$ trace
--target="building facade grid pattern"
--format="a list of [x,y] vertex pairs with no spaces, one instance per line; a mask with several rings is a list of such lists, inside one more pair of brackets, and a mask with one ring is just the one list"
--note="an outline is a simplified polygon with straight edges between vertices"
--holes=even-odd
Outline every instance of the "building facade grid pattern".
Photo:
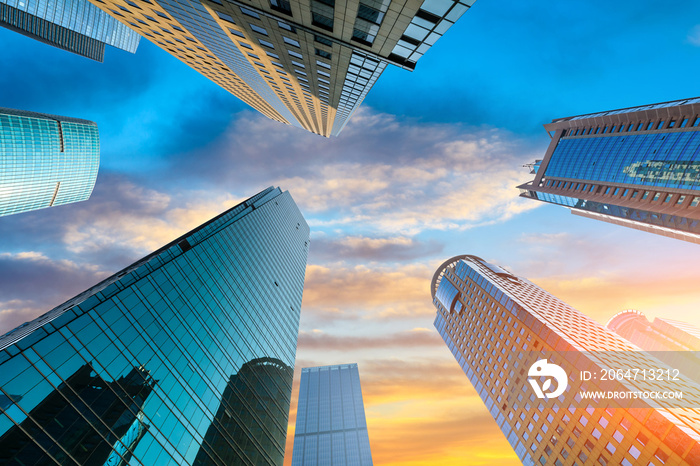
[[7,215],[85,200],[89,198],[95,185],[99,164],[99,136],[96,124],[88,121],[0,108],[0,216]]
[[[470,6],[463,2],[427,0],[360,1],[356,0],[301,0],[293,2],[274,0],[254,0],[250,2],[211,0],[159,0],[153,3],[142,0],[90,0],[97,6],[217,83],[271,119],[296,126],[324,136],[338,135],[388,63],[413,70],[416,61],[453,23]],[[419,14],[428,19],[411,26],[417,30],[429,23],[431,33],[419,40],[405,36],[416,50],[403,57],[392,52],[415,16]]]
[[[135,446],[114,442],[124,434],[107,428],[87,407],[76,408],[83,418],[77,420],[113,446],[110,451],[131,464],[223,464],[210,447],[225,438],[227,449],[219,453],[237,455],[238,464],[279,464],[283,457],[309,234],[308,227],[289,194],[270,188],[35,320],[0,337],[0,394],[11,403],[0,415],[0,441],[32,421],[42,426],[44,432],[51,431],[50,420],[33,419],[33,410],[42,400],[67,383],[71,375],[87,363],[100,378],[119,383],[120,377],[137,367],[153,381],[153,390],[136,413],[149,428]],[[269,394],[238,393],[234,398],[247,406],[244,411],[258,420],[257,424],[238,419],[224,420],[219,415],[226,391],[238,386],[231,381],[251,366],[259,366],[262,359],[282,368],[274,383],[265,382],[269,376],[251,375],[246,386],[265,387]],[[69,444],[54,441],[49,437],[23,439],[35,451],[44,451],[43,462],[71,457],[80,464],[82,452],[91,447],[79,441]],[[8,459],[21,454],[14,448],[0,448],[0,458]],[[271,407],[263,419],[255,406],[255,402]],[[237,425],[237,435],[220,431],[223,425]]]
[[338,466],[372,466],[372,461],[358,369],[357,364],[343,364],[302,369],[292,461],[292,466],[310,466],[315,465]]
[[[627,409],[582,408],[574,406],[581,403],[578,392],[587,387],[594,389],[596,383],[570,379],[567,391],[549,406],[537,399],[532,391],[512,392],[527,375],[528,366],[522,358],[526,352],[556,351],[562,359],[554,361],[570,373],[592,361],[576,355],[583,351],[633,351],[637,348],[530,282],[474,256],[459,256],[445,262],[437,271],[432,281],[432,292],[437,312],[435,326],[520,459],[524,464],[583,465],[592,463],[633,465],[694,464],[700,461],[700,433],[696,430],[700,422],[700,414],[697,410]],[[680,431],[685,439],[679,443],[676,436]],[[632,360],[641,357],[639,352],[629,355]]]

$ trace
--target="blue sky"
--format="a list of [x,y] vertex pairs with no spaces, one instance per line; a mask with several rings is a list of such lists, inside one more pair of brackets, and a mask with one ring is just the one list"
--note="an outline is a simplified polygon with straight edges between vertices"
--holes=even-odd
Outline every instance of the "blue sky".
[[[359,362],[375,459],[385,464],[466,464],[515,464],[515,456],[432,326],[434,315],[428,288],[434,269],[448,257],[471,252],[526,276],[600,322],[626,308],[700,324],[697,314],[700,247],[574,216],[566,210],[518,198],[515,186],[531,178],[522,165],[542,156],[550,140],[541,125],[559,117],[700,95],[700,2],[682,1],[667,5],[649,1],[529,2],[480,0],[419,62],[414,73],[389,67],[339,138],[327,139],[264,119],[230,94],[144,39],[135,55],[109,48],[101,65],[0,28],[4,56],[0,78],[0,106],[89,119],[99,123],[102,167],[90,201],[0,219],[0,333],[40,314],[270,184],[290,190],[313,230],[302,317],[297,366]],[[419,439],[410,437],[421,425],[430,427]],[[413,449],[398,449],[410,438]]]

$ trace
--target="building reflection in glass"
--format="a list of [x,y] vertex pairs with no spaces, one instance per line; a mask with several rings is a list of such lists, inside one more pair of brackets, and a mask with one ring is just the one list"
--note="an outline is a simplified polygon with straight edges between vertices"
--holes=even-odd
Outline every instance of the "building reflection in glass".
[[219,408],[205,435],[202,445],[194,461],[194,465],[279,465],[283,464],[288,414],[294,369],[275,358],[264,357],[251,360],[242,366],[237,374],[232,375],[224,391]]
[[[130,451],[135,447],[142,435],[135,437],[125,446],[124,439],[135,424],[142,424],[138,416],[146,399],[152,392],[155,382],[144,367],[135,367],[126,375],[113,382],[108,382],[93,371],[93,366],[89,363],[83,365],[40,402],[21,423],[8,430],[0,439],[0,463],[29,465],[53,463],[54,459],[63,464],[102,464],[115,457],[109,465],[126,464],[130,456]],[[115,450],[123,456],[115,455]]]

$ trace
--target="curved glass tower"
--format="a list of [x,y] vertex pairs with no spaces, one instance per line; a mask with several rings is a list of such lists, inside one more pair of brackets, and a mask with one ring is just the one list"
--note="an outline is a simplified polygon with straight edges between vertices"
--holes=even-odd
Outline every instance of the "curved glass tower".
[[0,464],[18,464],[271,465],[282,465],[309,238],[309,229],[289,193],[270,187],[54,309],[0,337]]
[[4,108],[0,108],[0,216],[13,214],[86,200],[90,197],[96,181],[99,165],[99,138],[97,125],[91,121]]

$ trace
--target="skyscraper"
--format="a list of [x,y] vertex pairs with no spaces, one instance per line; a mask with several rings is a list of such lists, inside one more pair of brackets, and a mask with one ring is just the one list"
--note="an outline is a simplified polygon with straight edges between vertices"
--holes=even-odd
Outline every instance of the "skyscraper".
[[[438,267],[431,284],[432,301],[437,310],[435,326],[520,459],[527,465],[583,465],[587,464],[618,465],[700,464],[700,416],[696,409],[698,386],[691,381],[645,380],[624,376],[608,381],[604,378],[623,364],[623,368],[666,369],[659,361],[529,281],[475,256],[464,255],[451,258]],[[694,397],[689,406],[676,403],[673,410],[665,409],[669,402],[635,397],[629,393],[666,390],[672,388]],[[608,397],[608,391],[620,395]]]
[[543,159],[531,164],[534,180],[520,186],[520,196],[567,207],[574,214],[700,244],[700,97],[675,101],[558,119],[544,126],[552,139]]
[[391,64],[413,71],[417,61],[452,25],[473,4],[474,0],[420,1],[394,0],[313,0],[302,2],[283,0],[256,0],[251,2],[211,0],[184,1],[180,0],[91,0],[96,5],[230,92],[269,118],[325,136],[338,135],[387,65]]
[[87,200],[90,196],[96,181],[99,164],[99,139],[97,125],[90,121],[31,112],[0,108],[0,216]]
[[654,352],[654,356],[666,363],[671,367],[678,368],[691,379],[700,383],[700,329],[687,323],[669,319],[656,317],[651,323],[643,313],[635,310],[626,310],[617,314],[610,319],[606,327],[637,346],[646,351]]
[[659,317],[650,322],[643,313],[635,310],[626,310],[617,314],[610,319],[606,327],[634,344],[647,351],[700,351],[700,329],[687,323]]
[[47,44],[102,62],[106,45],[110,45],[132,53],[136,51],[140,36],[86,0],[63,0],[59,2],[52,2],[48,0],[0,0],[0,25]]
[[290,195],[277,188],[268,188],[36,319],[0,337],[0,444],[11,437],[16,448],[0,448],[0,459],[10,463],[24,460],[20,452],[30,452],[38,463],[81,464],[86,456],[100,448],[101,456],[87,459],[87,464],[103,464],[106,455],[110,464],[133,463],[153,465],[221,464],[235,456],[239,465],[279,464],[283,455],[309,237],[308,227]]
[[303,368],[301,375],[293,451],[292,466],[322,465],[327,466],[372,466],[372,461],[357,364],[348,364]]

